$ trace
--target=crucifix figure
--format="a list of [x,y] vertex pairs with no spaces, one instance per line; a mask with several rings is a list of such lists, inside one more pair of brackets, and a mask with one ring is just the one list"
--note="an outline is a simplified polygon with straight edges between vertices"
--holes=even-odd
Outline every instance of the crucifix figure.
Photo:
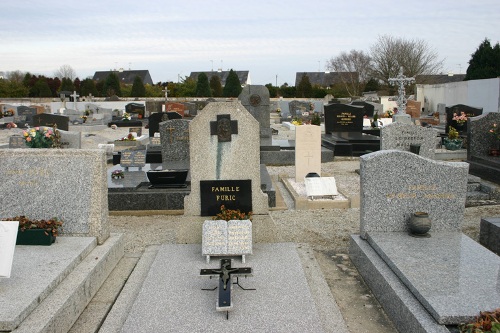
[[220,115],[217,115],[217,120],[210,122],[210,135],[217,135],[218,138],[218,142],[227,142],[231,141],[231,134],[238,134],[238,128],[236,120],[231,120],[229,114],[224,114]]
[[[236,284],[244,290],[256,290],[254,289],[246,289],[242,287],[239,283],[238,277],[241,275],[248,276],[252,276],[252,270],[250,267],[238,268],[231,268],[231,259],[221,259],[220,264],[220,269],[201,269],[200,275],[205,276],[219,276],[219,282],[218,286],[219,290],[217,308],[216,306],[217,311],[228,311],[232,309],[231,300],[231,286],[233,283],[232,280],[233,276],[237,276],[237,280]],[[213,289],[202,289],[205,290],[213,290],[217,289],[217,287]],[[227,314],[226,314],[228,319],[228,312]]]
[[407,100],[405,96],[405,90],[404,86],[413,83],[415,80],[415,78],[409,78],[403,75],[403,67],[401,67],[398,76],[395,78],[389,78],[389,83],[392,85],[398,86],[398,98],[397,102],[398,106],[398,113],[401,114],[406,114],[406,104]]

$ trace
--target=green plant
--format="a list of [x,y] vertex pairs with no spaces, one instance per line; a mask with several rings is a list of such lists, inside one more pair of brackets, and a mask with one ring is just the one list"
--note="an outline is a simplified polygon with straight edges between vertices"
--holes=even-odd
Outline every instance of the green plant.
[[452,140],[456,140],[459,139],[459,134],[457,130],[454,127],[450,126],[449,125],[448,139]]
[[321,119],[318,113],[314,113],[311,120],[311,124],[314,125],[320,126],[321,124]]
[[21,215],[22,216],[18,216],[11,218],[5,218],[1,221],[19,221],[19,229],[22,233],[26,230],[35,229],[41,229],[45,230],[45,234],[49,235],[50,232],[53,236],[58,236],[59,229],[62,229],[63,222],[56,217],[47,220],[43,219],[40,220],[30,219],[25,216]]
[[476,317],[475,321],[471,323],[463,324],[459,326],[461,333],[500,333],[500,308],[496,309],[491,312],[486,311],[484,312],[480,312],[480,315]]
[[221,205],[221,212],[216,215],[216,216],[211,219],[216,220],[223,220],[227,221],[232,220],[252,220],[252,212],[246,213],[241,212],[238,208],[237,210],[226,209],[224,205]]
[[23,136],[25,140],[26,145],[31,148],[52,148],[54,141],[54,132],[52,129],[45,127],[34,127],[36,128],[31,128],[27,130],[23,131]]

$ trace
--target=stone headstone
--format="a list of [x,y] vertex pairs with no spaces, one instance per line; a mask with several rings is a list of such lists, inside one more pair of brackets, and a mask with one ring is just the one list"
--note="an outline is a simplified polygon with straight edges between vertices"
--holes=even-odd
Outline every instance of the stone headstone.
[[41,114],[35,115],[33,117],[33,126],[42,126],[53,127],[55,123],[56,124],[58,129],[66,131],[70,130],[69,129],[69,117],[60,115],[48,114],[43,113],[45,114]]
[[375,111],[375,107],[374,103],[372,103],[364,101],[353,101],[351,104],[351,105],[362,106],[364,110],[364,116],[371,118],[374,116]]
[[335,103],[324,106],[325,114],[325,133],[342,132],[361,132],[363,129],[363,119],[364,109],[362,106],[350,105],[338,103]]
[[9,148],[27,148],[25,138],[24,140],[24,136],[10,136],[9,139]]
[[129,113],[132,117],[134,119],[140,119],[144,118],[145,114],[145,105],[140,103],[130,103],[126,105],[125,106],[125,112]]
[[61,149],[0,149],[0,169],[3,175],[0,185],[0,216],[10,217],[20,215],[24,215],[34,219],[47,219],[56,217],[64,221],[62,235],[73,236],[92,236],[97,237],[98,243],[102,244],[109,236],[108,213],[108,200],[106,170],[106,158],[103,150]]
[[[239,102],[212,102],[203,109],[191,122],[189,127],[190,147],[191,193],[184,198],[184,215],[201,215],[202,198],[201,181],[249,181],[251,191],[241,191],[228,194],[230,200],[218,202],[225,204],[228,209],[240,209],[235,203],[243,199],[242,195],[251,197],[252,210],[253,214],[263,214],[268,212],[267,195],[263,193],[260,187],[260,146],[259,123]],[[215,198],[219,194],[210,191]],[[222,185],[226,187],[239,185]]]
[[309,102],[303,102],[294,100],[288,103],[289,110],[289,113],[292,118],[298,116],[302,116],[302,112],[310,111],[309,108]]
[[316,173],[321,176],[321,130],[320,126],[312,125],[303,125],[295,127],[295,182],[303,182],[305,176],[309,173]]
[[388,125],[381,128],[381,150],[393,150],[410,151],[410,145],[420,145],[419,155],[427,158],[434,159],[435,155],[436,142],[437,134],[435,130],[431,128],[427,128],[410,124],[396,122]]
[[60,136],[60,140],[61,148],[67,149],[69,148],[80,149],[81,147],[81,132],[59,130]]
[[184,117],[185,111],[185,105],[181,103],[177,103],[169,102],[165,104],[165,111],[168,112],[175,112],[179,113],[182,117]]
[[146,162],[146,150],[144,149],[129,149],[121,151],[120,164],[120,166],[125,168],[132,167],[137,167],[141,168],[145,166]]
[[270,120],[270,98],[269,91],[266,86],[260,85],[246,85],[243,89],[238,98],[241,103],[252,116],[259,122],[260,126],[260,136],[266,138],[271,137]]
[[129,133],[131,133],[135,132],[139,137],[142,136],[142,127],[130,127],[129,129]]
[[461,104],[457,104],[457,105],[446,107],[446,125],[445,132],[448,133],[450,126],[454,127],[458,132],[463,133],[467,133],[467,122],[460,124],[453,120],[452,119],[455,113],[460,116],[463,111],[468,118],[475,117],[481,115],[483,112],[483,108],[477,108]]
[[412,119],[413,118],[417,118],[416,119],[420,118],[421,114],[421,102],[416,101],[412,100],[408,100],[406,106],[406,113],[410,115]]
[[439,114],[443,114],[443,116],[446,112],[446,104],[444,103],[438,103],[437,106],[437,112],[439,112]]
[[162,161],[165,169],[184,169],[189,168],[189,125],[190,121],[183,119],[176,119],[163,122],[160,123],[159,127],[162,151]]
[[360,156],[360,193],[361,203],[360,230],[362,238],[366,238],[369,232],[403,232],[408,231],[408,224],[410,216],[415,212],[427,212],[432,222],[432,231],[460,231],[463,220],[467,187],[468,164],[463,162],[437,162],[408,152],[393,150],[384,150]]
[[154,113],[149,116],[148,120],[149,132],[149,137],[153,137],[156,132],[159,132],[159,123],[165,121],[175,119],[182,119],[182,116],[176,112],[160,112],[158,113]]
[[33,118],[36,114],[37,116],[37,109],[33,107],[22,106],[18,106],[20,107],[17,107],[17,116],[24,116],[25,118],[25,122],[29,124],[27,125],[34,126],[39,126],[35,124],[34,125]]

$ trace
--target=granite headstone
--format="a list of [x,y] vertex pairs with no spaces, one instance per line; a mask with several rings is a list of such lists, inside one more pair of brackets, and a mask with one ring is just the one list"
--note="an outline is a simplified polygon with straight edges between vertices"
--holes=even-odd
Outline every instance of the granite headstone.
[[365,111],[363,106],[350,105],[338,103],[332,103],[324,107],[325,117],[325,133],[344,132],[362,132],[363,128],[363,116]]
[[189,126],[190,120],[180,119],[175,119],[162,122],[160,123],[159,128],[162,150],[162,158],[164,169],[189,169]]
[[396,122],[385,126],[381,128],[381,150],[395,150],[410,151],[410,145],[420,145],[419,154],[421,156],[433,159],[435,158],[435,153],[437,133],[434,129],[408,124]]
[[260,126],[260,137],[267,138],[271,137],[270,118],[270,96],[269,91],[266,86],[260,85],[246,85],[243,89],[238,98],[241,103],[252,116],[259,122]]
[[49,114],[44,113],[42,114],[34,115],[33,118],[33,126],[42,126],[53,127],[55,123],[56,124],[58,129],[66,131],[70,130],[69,129],[69,117],[61,115]]

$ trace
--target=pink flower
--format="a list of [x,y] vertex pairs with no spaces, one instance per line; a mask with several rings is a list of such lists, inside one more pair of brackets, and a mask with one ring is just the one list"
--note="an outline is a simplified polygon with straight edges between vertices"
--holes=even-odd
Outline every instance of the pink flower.
[[41,129],[39,127],[35,127],[35,130],[38,131]]
[[51,134],[50,136],[50,133],[46,133],[45,136],[46,138],[50,138]]
[[31,140],[31,137],[28,136],[26,139],[27,142],[31,142],[32,138]]

